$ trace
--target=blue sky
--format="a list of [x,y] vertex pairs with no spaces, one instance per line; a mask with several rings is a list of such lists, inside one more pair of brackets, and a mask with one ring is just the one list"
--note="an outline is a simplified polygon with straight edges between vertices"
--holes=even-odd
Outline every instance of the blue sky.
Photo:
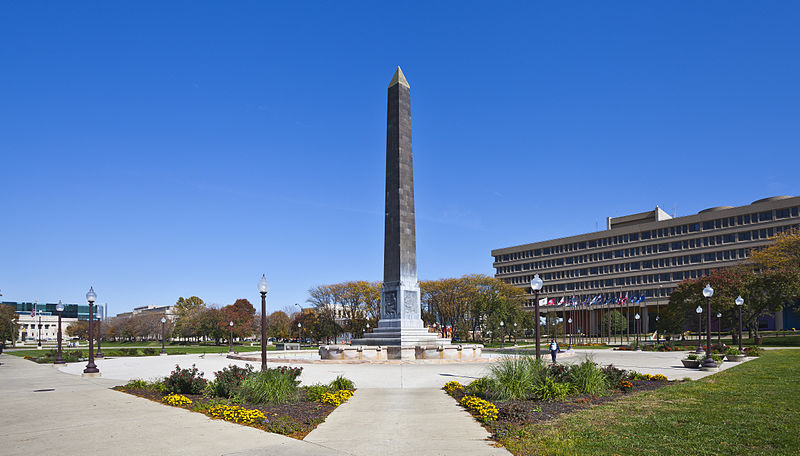
[[0,7],[0,282],[4,300],[80,301],[91,284],[112,315],[139,305],[171,304],[180,296],[198,295],[210,303],[226,305],[243,296],[257,302],[257,280],[265,272],[273,287],[268,297],[270,310],[305,302],[308,287],[354,279],[381,280],[386,88],[398,64],[411,84],[419,273],[421,280],[492,272],[490,249],[602,229],[605,217],[650,210],[656,205],[685,216],[710,206],[746,204],[771,195],[798,194],[800,99],[800,7],[793,2],[306,2],[287,2],[214,2],[3,2]]

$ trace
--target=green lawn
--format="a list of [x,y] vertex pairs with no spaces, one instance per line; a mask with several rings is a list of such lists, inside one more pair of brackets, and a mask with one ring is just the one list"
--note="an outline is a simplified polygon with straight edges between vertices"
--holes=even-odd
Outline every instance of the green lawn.
[[800,454],[800,409],[797,402],[800,397],[800,350],[777,350],[765,352],[762,357],[701,380],[668,386],[655,391],[642,393],[619,401],[574,413],[544,424],[523,426],[511,429],[501,441],[514,455],[571,455],[575,454],[640,455],[753,455]]

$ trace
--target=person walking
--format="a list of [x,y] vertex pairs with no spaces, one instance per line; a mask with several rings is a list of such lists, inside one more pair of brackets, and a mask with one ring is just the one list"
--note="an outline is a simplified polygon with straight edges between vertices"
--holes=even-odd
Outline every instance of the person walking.
[[556,339],[551,339],[551,342],[549,348],[553,364],[554,363],[556,363],[557,354],[559,350],[559,348],[558,343],[554,340]]

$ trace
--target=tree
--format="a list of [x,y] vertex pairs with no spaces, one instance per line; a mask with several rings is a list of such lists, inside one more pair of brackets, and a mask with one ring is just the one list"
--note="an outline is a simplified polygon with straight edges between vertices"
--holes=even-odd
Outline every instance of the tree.
[[619,333],[625,330],[627,325],[626,319],[619,310],[614,310],[609,312],[605,312],[601,320],[602,327],[604,331],[609,331],[612,333]]
[[290,319],[286,312],[280,311],[276,311],[267,316],[267,333],[268,337],[273,337],[279,339],[284,339],[289,337],[289,333]]
[[225,338],[229,337],[230,329],[229,324],[232,320],[234,324],[233,329],[233,336],[242,339],[251,336],[256,332],[255,322],[254,318],[256,311],[253,305],[246,299],[237,299],[234,304],[226,306],[221,309],[222,317],[220,323],[226,335]]
[[202,324],[204,323],[202,314],[206,307],[202,299],[195,296],[188,298],[179,297],[176,303],[175,308],[177,319],[175,323],[175,333],[179,336],[188,339],[193,337],[198,338],[203,335],[201,329]]
[[771,269],[800,268],[800,230],[794,229],[777,234],[772,243],[756,251],[752,252],[750,260],[756,267],[763,269]]
[[66,328],[66,332],[69,337],[76,337],[80,339],[88,339],[88,331],[89,327],[88,325],[88,321],[78,321],[72,323]]
[[6,340],[11,340],[14,345],[18,335],[19,328],[18,325],[18,317],[13,306],[0,304],[0,343],[4,344]]

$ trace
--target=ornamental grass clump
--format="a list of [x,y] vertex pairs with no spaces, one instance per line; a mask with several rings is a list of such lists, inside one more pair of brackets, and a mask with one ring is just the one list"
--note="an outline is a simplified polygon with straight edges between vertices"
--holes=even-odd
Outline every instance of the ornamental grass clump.
[[530,356],[506,357],[491,367],[489,377],[494,383],[492,396],[501,400],[523,400],[527,398],[534,387],[543,383],[548,376],[548,368],[542,361]]
[[608,390],[609,386],[606,377],[600,367],[589,358],[579,364],[571,366],[566,376],[567,380],[575,389],[579,394],[598,395],[602,395]]
[[498,416],[498,409],[494,404],[478,397],[466,395],[461,399],[460,404],[463,406],[480,421],[484,422],[484,423],[496,420]]
[[295,379],[300,372],[289,371],[285,369],[277,368],[255,373],[243,380],[237,394],[244,401],[256,404],[262,404],[266,403],[279,404],[293,402],[297,400],[298,396],[298,386],[300,382]]
[[169,405],[176,406],[187,406],[192,404],[192,401],[186,397],[179,394],[171,393],[162,398],[162,403],[163,402]]
[[266,417],[260,410],[248,409],[238,406],[220,405],[211,406],[205,413],[211,417],[220,418],[226,421],[248,424],[258,424],[263,423]]
[[339,375],[332,381],[329,386],[330,386],[331,390],[335,391],[344,390],[354,390],[354,384],[352,381],[341,375]]
[[560,401],[566,399],[569,395],[573,394],[575,390],[574,386],[568,383],[563,383],[555,381],[553,378],[549,377],[541,384],[533,387],[532,392],[532,396],[537,399],[543,401]]

